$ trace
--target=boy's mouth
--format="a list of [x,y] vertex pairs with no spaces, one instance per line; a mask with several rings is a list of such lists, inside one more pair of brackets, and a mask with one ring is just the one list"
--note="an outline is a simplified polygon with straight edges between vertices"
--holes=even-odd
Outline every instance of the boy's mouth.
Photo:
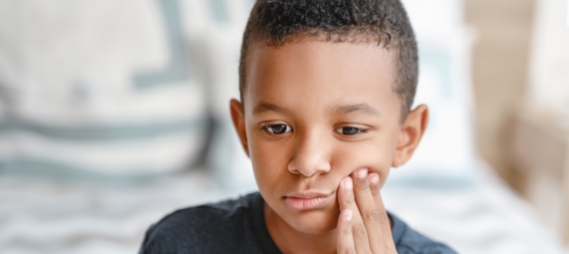
[[299,192],[293,193],[284,197],[287,205],[292,208],[298,210],[308,210],[321,208],[327,205],[331,201],[333,201],[333,194],[336,192],[330,193],[325,193],[309,191]]

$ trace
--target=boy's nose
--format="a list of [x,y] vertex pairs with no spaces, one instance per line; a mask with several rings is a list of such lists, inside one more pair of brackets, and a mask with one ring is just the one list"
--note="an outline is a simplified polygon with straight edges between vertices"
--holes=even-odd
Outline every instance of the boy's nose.
[[316,174],[321,174],[329,172],[331,168],[330,160],[328,153],[329,146],[327,145],[324,137],[319,137],[319,135],[313,133],[311,134],[307,134],[299,140],[299,144],[296,149],[292,158],[288,165],[289,172],[296,174],[301,174],[307,177],[310,177]]

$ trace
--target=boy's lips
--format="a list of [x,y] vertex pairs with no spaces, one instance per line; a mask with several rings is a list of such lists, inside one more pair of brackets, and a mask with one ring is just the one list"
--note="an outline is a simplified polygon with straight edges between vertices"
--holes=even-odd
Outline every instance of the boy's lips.
[[306,192],[299,192],[293,193],[284,197],[287,205],[292,208],[298,210],[307,210],[320,208],[326,205],[332,199],[334,192],[330,193],[325,193],[308,191]]

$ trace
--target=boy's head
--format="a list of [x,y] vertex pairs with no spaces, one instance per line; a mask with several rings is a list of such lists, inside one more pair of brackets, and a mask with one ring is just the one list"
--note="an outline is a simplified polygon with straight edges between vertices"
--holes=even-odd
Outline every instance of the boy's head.
[[418,68],[417,47],[414,34],[403,6],[398,0],[259,0],[254,6],[244,35],[239,73],[241,101],[231,100],[232,118],[245,151],[251,159],[259,189],[267,204],[272,217],[295,230],[308,233],[321,233],[334,229],[339,214],[336,193],[340,181],[357,169],[366,168],[379,174],[383,184],[391,167],[402,165],[410,158],[421,138],[427,124],[428,110],[424,105],[410,111],[417,84]]

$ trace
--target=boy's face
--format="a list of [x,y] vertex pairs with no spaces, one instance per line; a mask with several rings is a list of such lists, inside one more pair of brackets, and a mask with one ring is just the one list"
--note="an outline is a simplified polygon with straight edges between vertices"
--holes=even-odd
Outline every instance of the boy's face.
[[414,140],[400,120],[401,100],[394,90],[396,71],[394,51],[372,44],[335,43],[308,40],[300,42],[291,42],[279,47],[270,47],[260,43],[251,47],[247,64],[246,83],[243,105],[233,99],[231,107],[233,120],[246,152],[251,159],[259,189],[270,209],[296,230],[308,233],[321,233],[335,228],[339,212],[336,194],[340,181],[358,169],[365,168],[378,173],[383,185],[392,166],[398,166],[409,158],[414,146],[405,151]]

